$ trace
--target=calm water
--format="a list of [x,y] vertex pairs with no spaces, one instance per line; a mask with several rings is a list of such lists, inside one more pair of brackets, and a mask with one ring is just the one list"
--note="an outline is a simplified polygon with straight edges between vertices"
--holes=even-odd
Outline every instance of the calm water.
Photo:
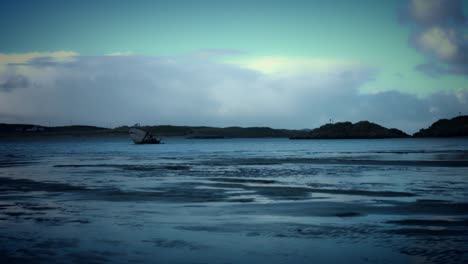
[[468,261],[468,139],[322,140],[293,141],[285,139],[251,139],[201,140],[169,139],[162,145],[135,145],[126,139],[77,139],[59,140],[0,141],[0,263],[110,263],[340,263],[458,263]]

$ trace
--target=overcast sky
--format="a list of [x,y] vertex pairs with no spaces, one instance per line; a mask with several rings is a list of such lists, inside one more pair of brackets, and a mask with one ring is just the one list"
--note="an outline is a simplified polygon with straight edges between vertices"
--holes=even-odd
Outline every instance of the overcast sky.
[[0,96],[0,123],[32,123],[46,125],[86,124],[104,126],[131,125],[138,122],[146,125],[268,126],[276,128],[315,128],[327,122],[367,120],[412,133],[440,118],[452,118],[460,113],[468,115],[468,1],[449,0],[371,1],[266,1],[12,1],[2,4],[0,11]]

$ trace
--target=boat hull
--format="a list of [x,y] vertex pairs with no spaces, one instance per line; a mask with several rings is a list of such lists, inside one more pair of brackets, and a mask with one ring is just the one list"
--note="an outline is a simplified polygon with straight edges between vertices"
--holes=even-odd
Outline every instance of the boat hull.
[[133,127],[129,129],[130,138],[132,139],[135,144],[160,144],[160,140],[155,137],[148,132],[138,128]]

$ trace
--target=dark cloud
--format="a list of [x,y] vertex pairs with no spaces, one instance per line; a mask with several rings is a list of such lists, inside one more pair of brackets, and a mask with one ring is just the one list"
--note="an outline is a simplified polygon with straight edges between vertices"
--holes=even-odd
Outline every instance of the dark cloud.
[[25,65],[39,67],[53,67],[60,63],[62,63],[56,60],[58,59],[51,57],[36,57],[38,58],[33,58],[27,62],[18,65]]
[[428,62],[416,66],[415,69],[433,78],[437,78],[441,76],[442,75],[447,74],[449,73],[448,69],[438,64],[432,62]]
[[462,1],[456,0],[409,0],[404,10],[403,15],[404,21],[414,26],[409,42],[416,49],[427,56],[429,62],[417,66],[415,69],[431,76],[435,77],[446,74],[459,75],[463,75],[468,76],[468,38],[463,30],[467,24],[467,20],[462,10]]
[[34,74],[14,77],[17,81],[28,77],[34,83],[35,89],[20,90],[0,96],[0,122],[4,121],[2,116],[14,115],[23,117],[22,122],[42,124],[64,124],[75,123],[100,125],[104,126],[140,123],[147,124],[203,125],[220,126],[270,126],[280,128],[314,128],[326,122],[331,118],[335,121],[352,121],[369,120],[390,127],[397,127],[412,133],[442,117],[450,117],[460,112],[468,112],[468,92],[452,93],[440,93],[424,98],[398,92],[386,92],[375,94],[361,94],[358,89],[365,83],[373,80],[378,73],[375,69],[353,65],[337,67],[326,72],[308,72],[304,74],[279,77],[241,68],[235,65],[218,63],[210,59],[187,57],[102,56],[98,57],[77,57],[72,61],[43,64],[41,60],[29,62]]
[[457,67],[449,66],[432,62],[428,62],[415,66],[416,70],[421,72],[433,78],[437,78],[443,75],[468,75],[468,67],[461,67],[463,66]]
[[466,17],[462,11],[462,0],[409,0],[406,6],[402,10],[401,16],[404,22],[412,22],[424,27],[428,27],[436,25],[462,24],[466,23]]
[[21,88],[25,88],[29,86],[30,82],[29,82],[28,78],[22,75],[8,75],[4,81],[0,83],[0,92],[10,92],[16,89]]

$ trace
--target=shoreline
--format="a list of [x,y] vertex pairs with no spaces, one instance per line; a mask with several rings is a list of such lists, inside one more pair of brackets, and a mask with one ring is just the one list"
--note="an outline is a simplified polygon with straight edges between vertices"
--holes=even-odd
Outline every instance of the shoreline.
[[[382,139],[405,138],[468,138],[468,116],[458,116],[451,119],[441,119],[434,123],[428,129],[421,129],[417,132],[411,135],[395,128],[387,128],[375,123],[367,121],[360,121],[356,123],[346,122],[329,123],[314,129],[280,129],[268,127],[241,127],[237,126],[223,127],[195,126],[158,125],[150,126],[141,126],[142,129],[160,138],[214,139],[247,138],[288,138],[292,140],[333,139]],[[128,135],[129,126],[123,126],[112,128],[108,128],[85,125],[81,125],[59,126],[51,127],[29,124],[8,124],[0,123],[0,139],[47,138],[67,138],[74,137],[108,138],[123,137]]]
[[[281,136],[250,137],[246,136],[232,137],[213,137],[209,136],[205,137],[179,136],[167,136],[163,135],[161,136],[157,136],[163,139],[177,139],[200,140],[218,140],[241,139],[287,139],[295,141],[317,141],[340,140],[381,140],[419,139],[468,139],[468,136],[458,136],[436,137],[416,137],[412,136],[406,137],[364,137],[338,138],[290,138],[286,136],[281,137]],[[61,134],[37,133],[26,134],[25,133],[19,134],[0,134],[0,140],[24,140],[47,139],[51,140],[70,139],[116,139],[120,138],[124,139],[129,137],[128,133],[111,133],[101,134],[97,133],[69,134],[65,133]]]

